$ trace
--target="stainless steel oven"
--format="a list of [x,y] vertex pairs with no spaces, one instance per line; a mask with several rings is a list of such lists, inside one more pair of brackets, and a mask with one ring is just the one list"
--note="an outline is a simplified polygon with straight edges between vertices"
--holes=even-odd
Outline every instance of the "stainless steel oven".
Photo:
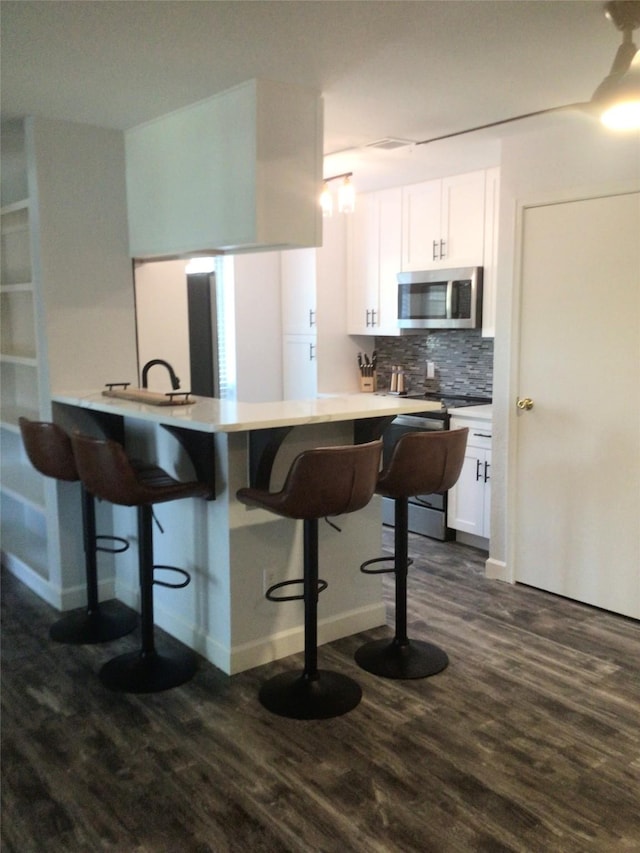
[[[473,405],[491,404],[491,398],[466,396],[449,397],[440,395],[421,395],[424,399],[439,400],[441,404],[440,410],[430,411],[396,417],[383,434],[383,458],[386,463],[396,442],[404,433],[420,431],[444,430],[449,429],[450,421],[449,408],[457,408]],[[447,507],[447,494],[431,494],[410,497],[408,509],[409,531],[443,541],[455,538],[455,532],[446,526]],[[385,525],[394,526],[394,500],[390,498],[382,498],[382,518]]]

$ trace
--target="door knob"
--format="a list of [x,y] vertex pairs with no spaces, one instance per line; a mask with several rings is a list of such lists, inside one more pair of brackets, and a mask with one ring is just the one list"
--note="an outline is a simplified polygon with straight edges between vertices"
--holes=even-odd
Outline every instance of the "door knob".
[[532,409],[534,404],[532,398],[525,398],[523,399],[517,398],[517,409],[524,410],[528,411]]

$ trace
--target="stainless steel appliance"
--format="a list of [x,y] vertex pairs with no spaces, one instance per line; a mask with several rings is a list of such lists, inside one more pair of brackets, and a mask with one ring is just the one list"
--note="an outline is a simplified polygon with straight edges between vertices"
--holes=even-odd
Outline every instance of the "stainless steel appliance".
[[[417,396],[426,400],[441,402],[441,409],[396,417],[383,434],[383,457],[386,462],[390,457],[393,447],[402,434],[409,432],[449,429],[450,423],[449,409],[478,405],[490,404],[492,400],[487,397],[460,395],[456,396],[426,394]],[[416,495],[408,500],[409,531],[443,541],[454,539],[454,532],[446,526],[447,494]],[[394,501],[389,498],[382,498],[382,518],[385,525],[394,526]]]
[[398,273],[398,327],[406,329],[469,329],[481,327],[482,322],[482,293],[483,271],[482,267],[405,272]]

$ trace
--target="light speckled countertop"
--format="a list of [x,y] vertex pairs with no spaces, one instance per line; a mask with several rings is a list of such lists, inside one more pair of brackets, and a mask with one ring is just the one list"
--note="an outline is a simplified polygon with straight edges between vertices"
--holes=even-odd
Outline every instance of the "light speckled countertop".
[[361,393],[329,395],[305,400],[248,403],[196,396],[194,404],[163,407],[104,396],[101,391],[89,390],[56,391],[52,396],[54,402],[142,420],[152,421],[207,432],[236,432],[286,426],[354,420],[398,415],[440,408],[440,404],[420,400]]

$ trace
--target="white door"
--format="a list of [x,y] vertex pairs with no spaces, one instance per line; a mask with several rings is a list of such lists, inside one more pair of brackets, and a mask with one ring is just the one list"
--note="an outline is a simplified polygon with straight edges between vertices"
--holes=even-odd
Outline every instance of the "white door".
[[517,410],[517,438],[514,573],[518,581],[629,616],[640,617],[640,192],[533,207],[524,210],[518,397],[532,399],[533,408]]

